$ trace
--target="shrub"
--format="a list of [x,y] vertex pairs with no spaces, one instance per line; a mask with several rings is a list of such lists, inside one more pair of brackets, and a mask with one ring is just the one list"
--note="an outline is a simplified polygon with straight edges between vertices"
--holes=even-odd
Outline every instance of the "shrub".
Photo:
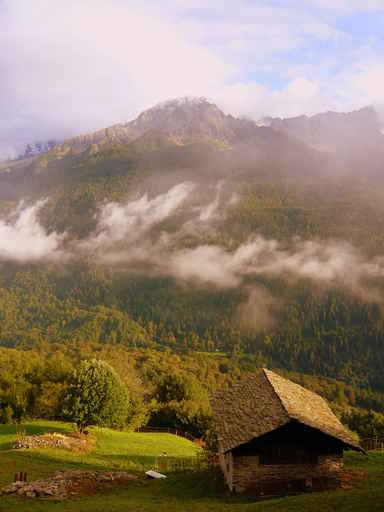
[[0,408],[0,423],[5,424],[11,424],[13,420],[14,416],[13,410],[11,406],[9,405],[3,406],[5,407]]

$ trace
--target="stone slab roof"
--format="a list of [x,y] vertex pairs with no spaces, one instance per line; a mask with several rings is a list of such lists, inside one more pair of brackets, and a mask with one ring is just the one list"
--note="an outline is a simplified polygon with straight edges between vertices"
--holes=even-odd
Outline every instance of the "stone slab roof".
[[361,450],[354,437],[341,423],[333,413],[327,403],[323,398],[299,385],[281,377],[273,372],[265,369],[250,376],[247,380],[228,389],[219,391],[211,400],[211,404],[215,423],[216,431],[224,452],[231,450],[254,439],[274,430],[294,420],[318,430],[339,440],[348,448]]

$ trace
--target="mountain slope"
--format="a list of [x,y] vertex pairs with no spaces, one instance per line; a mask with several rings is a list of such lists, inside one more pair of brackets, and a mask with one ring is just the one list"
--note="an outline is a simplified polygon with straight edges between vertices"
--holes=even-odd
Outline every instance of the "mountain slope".
[[163,173],[161,182],[171,184],[164,174],[174,173],[173,184],[181,177],[175,173],[184,174],[186,179],[229,178],[239,174],[254,176],[265,174],[307,176],[317,172],[321,167],[324,173],[326,166],[322,155],[295,138],[270,128],[260,127],[253,121],[240,119],[225,114],[215,105],[204,99],[182,98],[156,106],[140,114],[135,120],[71,139],[57,145],[53,149],[36,159],[18,163],[11,173],[0,175],[0,196],[3,200],[52,194],[64,188],[83,187],[86,182],[94,186],[108,186],[106,182],[121,180],[125,182],[120,189],[122,194],[127,194],[133,182],[151,173]]
[[[225,114],[204,99],[181,99],[162,104],[141,114],[136,120],[64,142],[38,158],[14,163],[11,172],[0,173],[0,344],[7,346],[42,346],[46,343],[104,343],[201,351],[251,354],[253,363],[336,377],[357,385],[383,391],[384,339],[384,317],[382,311],[384,291],[384,202],[382,140],[370,111],[345,115],[326,114],[312,119],[288,120],[267,128]],[[327,148],[339,132],[342,142],[336,154]],[[363,152],[365,141],[362,131],[375,144]],[[351,143],[362,155],[352,159]],[[339,157],[341,145],[348,159]]]

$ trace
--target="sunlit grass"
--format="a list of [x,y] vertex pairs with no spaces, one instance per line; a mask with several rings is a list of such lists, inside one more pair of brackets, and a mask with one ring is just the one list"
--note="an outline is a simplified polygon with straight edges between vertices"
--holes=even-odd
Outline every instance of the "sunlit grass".
[[[9,449],[16,435],[14,426],[0,425],[0,486],[11,482],[16,471],[26,471],[30,480],[50,476],[57,470],[66,468],[107,470],[116,469],[132,471],[143,477],[124,488],[91,496],[78,497],[69,501],[59,502],[21,499],[16,497],[0,498],[0,512],[125,512],[129,511],[142,512],[292,512],[384,512],[384,455],[371,453],[367,456],[347,452],[345,459],[347,468],[364,469],[368,478],[362,481],[351,491],[309,494],[257,502],[252,496],[230,496],[224,488],[219,473],[193,474],[183,473],[169,476],[165,481],[144,480],[144,470],[152,466],[157,456],[165,452],[170,456],[191,457],[200,450],[193,443],[169,434],[118,432],[107,429],[89,429],[96,438],[96,445],[89,454],[73,453],[62,449],[18,450]],[[36,421],[23,425],[28,434],[51,431],[68,432],[72,430],[72,425],[58,422]]]

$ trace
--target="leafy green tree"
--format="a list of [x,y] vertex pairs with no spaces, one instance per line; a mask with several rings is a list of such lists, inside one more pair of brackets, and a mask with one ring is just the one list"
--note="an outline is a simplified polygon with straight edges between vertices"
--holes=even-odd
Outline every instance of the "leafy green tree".
[[181,402],[179,401],[190,399],[194,393],[194,389],[196,386],[192,379],[188,379],[179,374],[169,373],[160,378],[155,388],[154,397],[159,403],[165,404],[174,401]]
[[127,417],[128,407],[128,399],[126,390],[115,370],[107,363],[103,361],[94,359],[92,360],[86,360],[81,362],[79,368],[74,371],[72,377],[65,400],[65,414],[68,419],[75,422],[81,433],[88,425],[108,426],[106,427],[118,428],[124,425]]
[[368,439],[377,437],[381,439],[384,438],[384,415],[368,410],[358,410],[354,410],[344,414],[342,418],[343,423],[347,424],[350,429],[358,433],[362,439]]
[[52,419],[59,417],[61,406],[60,399],[65,393],[66,388],[64,384],[48,381],[41,383],[38,390],[38,394],[35,399],[33,410],[33,417]]
[[210,425],[211,417],[207,392],[201,386],[195,377],[178,374],[170,373],[164,375],[158,382],[153,395],[149,424],[153,426],[166,427],[171,427],[185,431],[197,437],[202,437]]

